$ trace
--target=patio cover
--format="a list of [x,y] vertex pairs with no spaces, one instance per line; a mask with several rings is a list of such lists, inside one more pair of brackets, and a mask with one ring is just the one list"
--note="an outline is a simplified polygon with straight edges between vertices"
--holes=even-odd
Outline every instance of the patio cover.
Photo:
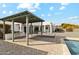
[[[0,19],[1,20],[3,21],[3,30],[4,28],[3,33],[3,38],[5,41],[5,21],[11,21],[12,23],[12,40],[14,43],[14,22],[25,23],[26,23],[26,33],[27,45],[29,45],[29,38],[28,40],[29,34],[29,28],[28,24],[31,23],[37,22],[41,22],[41,29],[42,27],[42,22],[43,22],[45,21],[40,18],[36,16],[30,12],[28,11],[23,11],[25,12],[21,12],[10,16],[5,17]],[[41,36],[42,34],[42,28],[41,30]]]
[[26,23],[26,16],[28,16],[29,20],[28,22],[31,23],[37,22],[41,22],[45,21],[40,18],[31,13],[32,12],[26,11],[24,11],[13,15],[1,18],[0,20],[6,21],[10,21],[14,20],[14,22],[25,23]]

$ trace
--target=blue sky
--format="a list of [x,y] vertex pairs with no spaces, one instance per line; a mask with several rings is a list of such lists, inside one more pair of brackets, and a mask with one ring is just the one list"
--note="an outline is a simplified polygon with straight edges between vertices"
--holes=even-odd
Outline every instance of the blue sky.
[[31,12],[41,18],[48,22],[53,22],[54,24],[69,23],[79,24],[79,3],[0,3],[0,18],[5,17],[9,15],[10,15],[23,11],[27,10]]

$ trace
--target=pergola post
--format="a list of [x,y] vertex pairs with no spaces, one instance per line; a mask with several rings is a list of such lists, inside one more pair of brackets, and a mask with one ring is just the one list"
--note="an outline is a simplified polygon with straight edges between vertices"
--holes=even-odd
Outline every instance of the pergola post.
[[50,25],[50,34],[52,34],[52,22]]
[[46,25],[44,25],[44,34],[46,31]]
[[14,43],[14,20],[12,20],[12,40]]
[[35,27],[33,25],[33,35],[35,31],[34,32]]
[[41,22],[41,36],[43,33],[42,34],[43,30],[42,32],[42,26],[43,22]]
[[20,32],[22,32],[22,24],[20,24]]
[[50,25],[50,34],[52,34],[52,25]]
[[5,21],[3,21],[3,40],[5,40]]
[[31,22],[30,27],[30,34],[32,38],[33,30],[33,26]]
[[29,19],[27,15],[26,17],[26,35],[27,45],[29,45]]
[[31,34],[33,34],[33,27],[32,22],[30,26],[31,26]]
[[38,28],[39,26],[39,33],[40,31],[41,26],[39,24]]

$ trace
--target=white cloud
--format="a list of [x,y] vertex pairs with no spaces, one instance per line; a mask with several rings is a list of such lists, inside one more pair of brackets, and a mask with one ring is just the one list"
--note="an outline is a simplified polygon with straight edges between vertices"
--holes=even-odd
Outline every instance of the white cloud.
[[23,8],[23,9],[27,8],[28,9],[33,8],[33,4],[31,3],[22,3],[18,5],[17,8],[18,9],[19,8]]
[[6,11],[1,12],[4,14],[6,14]]
[[62,20],[78,20],[79,18],[79,16],[73,16],[65,18]]
[[66,6],[70,4],[68,3],[61,3],[62,6]]
[[42,14],[41,13],[41,17],[44,17],[46,15]]
[[51,7],[48,9],[52,11],[54,7]]
[[73,18],[73,20],[78,19],[79,19],[79,16],[74,16],[67,18],[72,20]]
[[31,12],[35,12],[37,10],[28,10]]
[[69,5],[69,4],[70,3],[61,3],[61,7],[58,9],[63,10]]
[[9,11],[9,14],[12,14],[13,12],[14,11]]
[[50,14],[48,14],[48,16],[53,16]]
[[2,4],[2,7],[6,7],[6,4]]
[[41,8],[39,6],[41,5],[39,3],[35,3],[35,4],[34,8],[39,9]]
[[38,9],[40,9],[39,5],[41,4],[37,3],[33,4],[35,3],[22,3],[18,5],[17,8],[17,9],[21,8],[24,9],[28,9],[30,11],[34,12]]
[[62,6],[58,9],[63,10],[65,9],[65,6]]

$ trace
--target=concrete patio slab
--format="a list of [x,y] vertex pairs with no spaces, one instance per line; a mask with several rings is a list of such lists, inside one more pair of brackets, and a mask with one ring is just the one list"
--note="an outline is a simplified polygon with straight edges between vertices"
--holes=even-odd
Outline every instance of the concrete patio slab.
[[[19,45],[23,46],[33,48],[38,50],[47,52],[47,54],[52,55],[70,55],[70,53],[65,43],[64,42],[64,38],[66,37],[58,36],[54,38],[53,36],[35,36],[35,37],[28,39],[30,40],[30,44],[27,46],[26,39],[25,38],[21,39],[16,39],[15,42],[12,42],[12,40],[7,40],[7,42]],[[31,53],[32,53],[32,52],[31,51]]]

